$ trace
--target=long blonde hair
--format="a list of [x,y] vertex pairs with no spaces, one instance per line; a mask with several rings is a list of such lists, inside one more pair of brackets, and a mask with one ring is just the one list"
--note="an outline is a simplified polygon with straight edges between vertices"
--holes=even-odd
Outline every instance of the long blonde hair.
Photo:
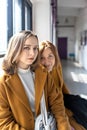
[[[31,37],[35,37],[37,40],[38,42],[38,38],[37,35],[32,32],[33,31],[27,30],[23,30],[25,31],[22,31],[12,36],[9,41],[7,52],[5,56],[2,64],[2,68],[5,72],[9,74],[13,74],[17,72],[17,68],[18,58],[21,52],[22,52],[23,46],[25,42],[27,39],[27,38]],[[38,55],[37,58],[33,64],[34,65],[31,65],[35,67],[38,61]],[[38,51],[39,53],[39,50]]]

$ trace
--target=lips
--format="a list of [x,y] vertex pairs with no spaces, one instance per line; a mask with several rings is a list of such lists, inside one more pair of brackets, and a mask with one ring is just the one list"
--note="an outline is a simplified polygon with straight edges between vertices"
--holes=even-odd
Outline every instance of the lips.
[[45,67],[48,69],[52,68],[51,67],[50,65]]
[[34,58],[28,58],[28,60],[34,60]]

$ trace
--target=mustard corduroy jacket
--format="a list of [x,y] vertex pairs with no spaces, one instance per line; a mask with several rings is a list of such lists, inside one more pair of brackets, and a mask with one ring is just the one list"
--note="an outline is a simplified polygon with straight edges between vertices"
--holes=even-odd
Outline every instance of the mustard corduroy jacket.
[[[62,93],[65,94],[70,94],[70,92],[67,87],[65,83],[64,83],[62,71],[62,67],[60,65],[58,66],[53,68],[53,69],[50,73],[55,84],[55,86],[60,88],[60,92],[61,90],[62,88]],[[65,107],[66,113],[68,116],[70,124],[75,130],[86,130],[83,126],[76,122],[76,121],[73,116],[73,112],[70,110],[66,108]]]
[[[0,79],[0,130],[34,130],[34,123],[35,125],[33,114],[30,107],[28,98],[27,97],[22,83],[18,75],[19,74],[9,75],[4,74]],[[57,126],[58,130],[71,130],[68,120],[67,116],[66,116],[64,107],[63,103],[63,99],[62,92],[59,91],[54,85],[53,81],[50,76],[45,69],[39,66],[36,70],[35,73],[35,112],[37,117],[40,113],[40,100],[42,95],[43,89],[45,93],[45,97],[47,108],[48,110],[48,106],[49,106],[53,113],[55,117],[57,122]]]

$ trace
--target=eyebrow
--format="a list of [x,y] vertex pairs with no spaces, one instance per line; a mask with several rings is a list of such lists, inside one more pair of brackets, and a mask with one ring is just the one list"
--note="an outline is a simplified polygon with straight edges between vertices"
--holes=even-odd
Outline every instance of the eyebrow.
[[[23,46],[33,46],[31,45],[23,44],[25,45]],[[35,46],[39,47],[39,45],[32,45]]]
[[49,54],[55,55],[51,52]]

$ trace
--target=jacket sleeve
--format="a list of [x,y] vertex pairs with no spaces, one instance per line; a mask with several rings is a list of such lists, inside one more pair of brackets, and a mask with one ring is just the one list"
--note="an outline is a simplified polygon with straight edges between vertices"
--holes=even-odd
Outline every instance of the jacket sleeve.
[[59,74],[60,81],[64,82],[62,84],[62,92],[65,94],[69,94],[70,92],[65,83],[63,78],[62,67],[63,66],[57,66],[56,70],[57,69],[58,76]]
[[[49,106],[52,111],[52,112],[54,115],[56,119],[57,123],[58,130],[71,130],[71,129],[68,119],[67,115],[65,113],[65,109],[63,100],[63,96],[61,88],[55,87],[53,82],[51,79],[51,81],[48,86],[49,86],[48,89],[48,95],[47,99],[48,97],[48,102]],[[50,77],[49,78],[50,80]]]
[[16,122],[14,119],[13,115],[9,106],[8,103],[5,91],[3,84],[2,86],[0,82],[0,130],[27,130],[22,127],[17,123]]

